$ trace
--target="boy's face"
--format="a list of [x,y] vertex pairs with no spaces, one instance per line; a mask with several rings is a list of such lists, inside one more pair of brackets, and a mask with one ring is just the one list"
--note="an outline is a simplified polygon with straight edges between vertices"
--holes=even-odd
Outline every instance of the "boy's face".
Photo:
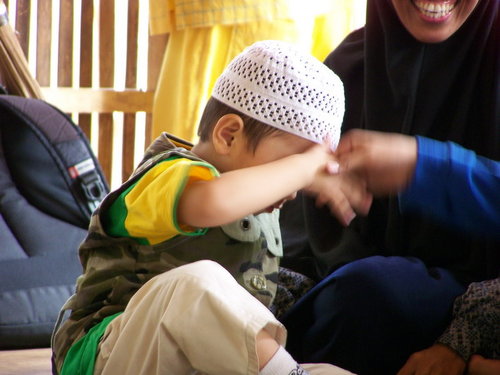
[[[295,135],[280,131],[266,136],[261,139],[254,153],[251,150],[246,144],[239,148],[234,159],[234,169],[240,169],[267,163],[295,154],[301,153],[312,147],[315,143]],[[262,211],[263,212],[271,212],[275,209],[280,209],[286,201],[294,199],[298,193],[295,192]],[[265,180],[262,185],[265,186]]]

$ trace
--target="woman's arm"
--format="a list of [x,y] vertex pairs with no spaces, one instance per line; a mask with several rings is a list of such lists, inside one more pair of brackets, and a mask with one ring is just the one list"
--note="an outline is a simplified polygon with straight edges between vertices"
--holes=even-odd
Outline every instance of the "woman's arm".
[[429,215],[446,225],[452,226],[460,230],[496,238],[500,238],[500,162],[491,160],[477,155],[473,152],[451,142],[440,142],[422,137],[417,137],[418,147],[418,156],[415,171],[409,185],[400,195],[400,203],[402,211],[414,211]]
[[500,162],[478,156],[473,152],[451,142],[441,142],[418,136],[414,137],[398,134],[359,130],[352,130],[341,138],[337,153],[342,170],[357,173],[365,179],[370,190],[377,195],[386,195],[399,193],[400,204],[403,211],[416,212],[431,216],[446,225],[477,234],[500,238]]

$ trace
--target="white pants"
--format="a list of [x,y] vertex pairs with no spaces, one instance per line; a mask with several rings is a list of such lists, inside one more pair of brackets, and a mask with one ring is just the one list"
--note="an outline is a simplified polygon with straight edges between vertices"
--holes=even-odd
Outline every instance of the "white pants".
[[[94,374],[111,375],[155,375],[213,374],[218,375],[258,374],[258,361],[256,351],[256,334],[264,328],[281,346],[285,344],[286,330],[270,311],[236,282],[234,278],[220,265],[211,261],[198,261],[159,275],[148,282],[133,296],[123,314],[114,319],[107,328],[99,347]],[[311,372],[315,374],[349,374],[341,369],[328,365],[331,370],[326,372]]]

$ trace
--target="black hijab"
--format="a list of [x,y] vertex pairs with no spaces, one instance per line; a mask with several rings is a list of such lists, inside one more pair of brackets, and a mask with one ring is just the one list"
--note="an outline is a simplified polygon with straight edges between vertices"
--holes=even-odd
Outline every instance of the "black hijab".
[[[346,94],[346,110],[343,129],[358,128],[425,136],[439,140],[451,140],[479,154],[496,160],[500,159],[500,90],[499,69],[500,65],[498,0],[480,0],[473,12],[459,30],[444,42],[433,44],[424,44],[413,38],[400,22],[390,0],[368,0],[366,26],[352,33],[325,59],[325,64],[337,73],[344,82]],[[343,264],[356,259],[376,254],[387,255],[416,256],[430,266],[448,267],[464,282],[497,276],[500,268],[500,244],[449,230],[424,217],[400,213],[397,198],[375,200],[368,218],[358,218],[346,229],[341,228],[327,210],[317,210],[311,200],[305,203],[306,223],[312,254],[317,264],[319,275],[323,276]]]

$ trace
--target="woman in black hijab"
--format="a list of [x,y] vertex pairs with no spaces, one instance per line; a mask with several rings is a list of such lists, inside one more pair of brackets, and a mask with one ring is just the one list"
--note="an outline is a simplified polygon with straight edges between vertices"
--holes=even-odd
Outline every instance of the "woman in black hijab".
[[[342,228],[326,210],[316,208],[313,201],[304,201],[306,231],[309,241],[307,251],[314,266],[314,276],[323,280],[282,319],[289,332],[288,349],[299,361],[330,362],[360,374],[396,374],[411,354],[431,346],[449,323],[453,301],[470,282],[498,277],[500,268],[500,245],[498,241],[448,229],[423,216],[401,213],[395,198],[374,200],[369,216],[355,219],[348,228]],[[325,62],[344,82],[346,94],[346,109],[343,130],[357,128],[424,136],[443,141],[453,141],[483,156],[496,160],[500,160],[500,43],[499,0],[459,0],[453,1],[425,0],[368,0],[366,26],[350,34]]]

